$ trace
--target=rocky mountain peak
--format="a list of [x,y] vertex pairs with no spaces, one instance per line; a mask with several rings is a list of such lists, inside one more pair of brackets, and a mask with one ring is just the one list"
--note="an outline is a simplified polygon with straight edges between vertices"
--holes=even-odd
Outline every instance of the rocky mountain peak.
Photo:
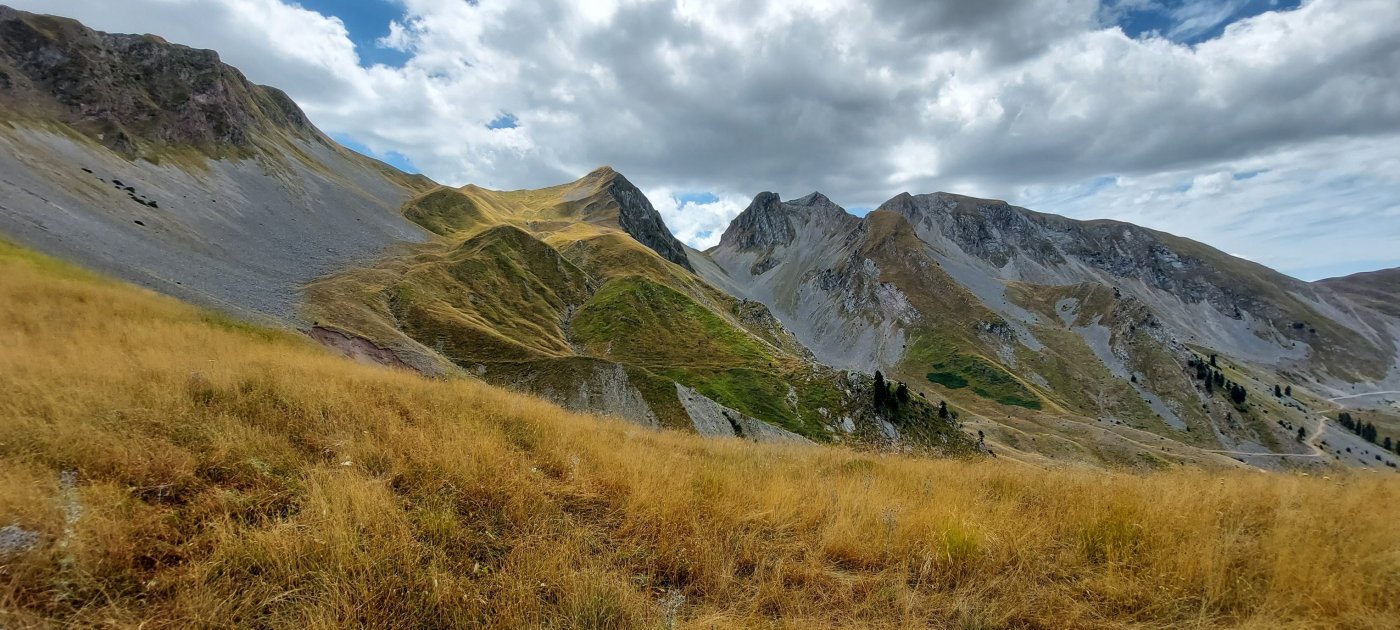
[[654,251],[664,258],[689,270],[693,270],[683,245],[669,230],[660,215],[640,189],[610,167],[605,166],[592,171],[585,179],[596,179],[603,185],[606,192],[618,204],[618,223],[621,228],[640,243]]
[[763,192],[758,194],[746,209],[730,223],[721,239],[721,244],[738,249],[761,249],[790,243],[797,236],[797,228],[794,223],[810,225],[815,221],[819,230],[831,232],[853,229],[859,225],[859,220],[818,191],[791,201],[783,202],[777,193]]
[[69,19],[32,14],[0,6],[0,108],[27,114],[59,118],[123,154],[135,155],[142,144],[193,146],[210,153],[251,148],[256,135],[279,132],[311,138],[319,136],[300,109],[283,92],[250,83],[239,71],[222,63],[216,52],[172,44],[154,36],[99,33]]
[[779,195],[775,193],[765,191],[756,195],[751,204],[731,222],[721,237],[721,246],[742,250],[760,249],[791,242],[796,235]]
[[815,191],[805,196],[798,199],[787,202],[788,205],[793,206],[813,207],[820,208],[839,207],[822,193]]
[[605,165],[596,168],[584,176],[581,181],[586,182],[594,182],[598,183],[607,182],[621,175],[613,167]]

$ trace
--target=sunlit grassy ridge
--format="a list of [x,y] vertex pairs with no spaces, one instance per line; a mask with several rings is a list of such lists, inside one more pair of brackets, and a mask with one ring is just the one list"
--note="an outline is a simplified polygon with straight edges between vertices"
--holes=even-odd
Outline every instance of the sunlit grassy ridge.
[[[730,297],[641,243],[619,227],[620,204],[608,187],[619,175],[605,167],[569,184],[536,190],[494,191],[472,186],[438,189],[411,199],[403,208],[404,215],[439,236],[426,243],[402,249],[366,267],[349,269],[310,285],[305,316],[320,325],[369,339],[425,371],[436,372],[447,361],[483,379],[583,409],[598,410],[598,401],[569,396],[597,381],[595,369],[617,366],[646,405],[627,408],[623,414],[648,414],[667,427],[693,426],[677,394],[679,383],[726,407],[816,441],[880,442],[884,438],[862,384],[853,383],[845,374],[817,365],[763,305]],[[910,448],[930,448],[945,453],[974,451],[972,440],[949,423],[932,417],[933,407],[916,398],[899,427]],[[855,430],[837,429],[847,418]]]
[[1400,613],[1399,483],[1379,474],[1318,477],[1182,470],[1145,476],[1075,469],[1040,470],[1001,461],[939,461],[869,455],[828,447],[779,447],[650,430],[574,413],[469,381],[437,381],[337,358],[295,335],[250,327],[5,246],[0,248],[0,523],[38,536],[0,551],[0,626],[56,624],[180,627],[239,625],[318,627],[482,625],[575,628],[912,626],[959,627],[1393,627]]

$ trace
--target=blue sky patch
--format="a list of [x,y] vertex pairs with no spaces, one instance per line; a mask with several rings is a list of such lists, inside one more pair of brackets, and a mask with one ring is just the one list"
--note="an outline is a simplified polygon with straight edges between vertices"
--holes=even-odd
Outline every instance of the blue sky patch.
[[383,154],[376,153],[363,144],[352,137],[344,134],[331,134],[332,139],[344,146],[359,153],[385,162],[404,172],[417,174],[421,172],[407,157],[399,153],[391,151]]
[[519,125],[517,117],[509,113],[502,113],[498,117],[487,123],[486,127],[493,130],[502,129],[509,129],[518,127]]
[[1107,0],[1104,4],[1104,16],[1109,22],[1118,26],[1130,37],[1139,38],[1156,34],[1179,43],[1194,44],[1213,39],[1221,35],[1229,24],[1270,11],[1297,9],[1302,0]]
[[712,193],[708,192],[691,192],[675,195],[675,198],[679,205],[691,204],[698,205],[703,205],[715,203],[719,201],[718,197]]
[[344,23],[363,65],[381,64],[399,68],[411,57],[410,53],[378,46],[377,40],[389,34],[389,22],[403,18],[404,8],[399,0],[357,0],[350,2],[343,0],[296,0],[302,7],[329,16],[337,17]]

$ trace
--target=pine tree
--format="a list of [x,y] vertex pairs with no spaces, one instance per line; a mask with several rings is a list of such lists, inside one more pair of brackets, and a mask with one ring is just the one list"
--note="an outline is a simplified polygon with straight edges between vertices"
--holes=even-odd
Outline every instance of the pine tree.
[[905,383],[901,382],[896,388],[896,399],[898,403],[903,404],[909,402],[910,398],[909,389]]
[[1217,359],[1217,355],[1211,354],[1209,359],[1211,367],[1218,367]]
[[1306,436],[1305,430],[1303,427],[1299,427],[1297,433],[1297,438],[1296,438],[1298,442],[1303,442]]
[[1292,397],[1292,394],[1291,385],[1285,387],[1284,392],[1285,396]]
[[949,416],[949,410],[947,406],[946,401],[940,401],[938,411],[938,416],[942,419],[947,419]]
[[1238,405],[1245,402],[1247,395],[1247,391],[1242,386],[1231,384],[1231,387],[1229,391],[1231,400]]
[[1276,384],[1274,388],[1274,395],[1281,398],[1284,395],[1280,386]]
[[1392,450],[1392,439],[1388,436],[1383,439],[1383,448],[1387,450]]
[[883,374],[877,370],[874,377],[874,381],[873,406],[877,411],[883,408],[885,404],[885,398],[888,392],[885,380]]

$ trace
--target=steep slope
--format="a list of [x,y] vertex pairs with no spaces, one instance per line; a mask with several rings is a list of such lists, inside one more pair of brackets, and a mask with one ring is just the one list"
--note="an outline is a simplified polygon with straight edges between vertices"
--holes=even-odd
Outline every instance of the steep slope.
[[1400,267],[1377,271],[1360,273],[1317,281],[1315,284],[1326,287],[1364,307],[1400,319]]
[[443,358],[483,379],[541,395],[573,408],[615,413],[641,423],[759,439],[835,440],[956,452],[971,451],[970,441],[922,399],[876,409],[871,375],[839,372],[819,363],[761,303],[733,297],[692,273],[691,253],[678,245],[646,198],[620,174],[605,166],[569,184],[539,190],[495,191],[473,186],[437,189],[408,201],[403,214],[437,235],[432,241],[363,269],[351,270],[311,285],[307,319],[390,348],[409,363],[423,367]]
[[[782,202],[775,193],[762,193],[729,225],[716,249],[706,253],[714,264],[697,267],[713,286],[726,286],[744,298],[766,304],[781,322],[825,364],[856,371],[873,372],[876,366],[898,359],[904,340],[896,323],[905,315],[901,295],[880,294],[875,269],[867,267],[857,252],[865,232],[863,224],[818,192],[791,202]],[[826,317],[833,312],[844,313],[844,317]]]
[[[764,192],[729,227],[718,246],[691,260],[713,285],[763,303],[822,361],[866,371],[881,369],[955,402],[974,414],[967,419],[1002,445],[1049,456],[1106,461],[1170,462],[1184,452],[1218,452],[1259,464],[1321,462],[1316,450],[1289,435],[1300,424],[1317,424],[1300,391],[1326,392],[1356,381],[1382,381],[1397,362],[1394,327],[1384,313],[1367,304],[1354,305],[1329,288],[1309,285],[1185,239],[1116,222],[1081,222],[1013,207],[1004,203],[945,194],[898,196],[859,220],[816,193],[790,203]],[[1229,401],[1196,377],[1208,354],[1233,359],[1209,368],[1256,395],[1249,403]],[[1274,385],[1284,381],[1300,388],[1299,399],[1269,397]]]
[[217,53],[167,43],[157,37],[98,33],[68,19],[35,15],[0,6],[0,170],[0,233],[32,246],[161,291],[246,316],[269,316],[286,321],[296,314],[301,284],[375,254],[394,242],[423,240],[424,232],[396,212],[402,201],[433,184],[342,148],[313,127],[292,101],[278,90],[251,84],[236,70],[220,62]]
[[996,286],[986,284],[986,278],[1053,286],[1092,282],[1113,286],[1148,303],[1158,317],[1188,340],[1246,360],[1348,381],[1382,378],[1396,363],[1396,345],[1389,335],[1374,329],[1364,317],[1336,308],[1336,295],[1325,288],[1311,285],[1187,239],[1115,221],[1076,221],[1011,206],[1003,202],[940,193],[932,195],[899,195],[881,207],[906,215],[949,268],[974,270],[980,278],[964,284],[983,288],[983,300],[995,308],[1006,303]]

